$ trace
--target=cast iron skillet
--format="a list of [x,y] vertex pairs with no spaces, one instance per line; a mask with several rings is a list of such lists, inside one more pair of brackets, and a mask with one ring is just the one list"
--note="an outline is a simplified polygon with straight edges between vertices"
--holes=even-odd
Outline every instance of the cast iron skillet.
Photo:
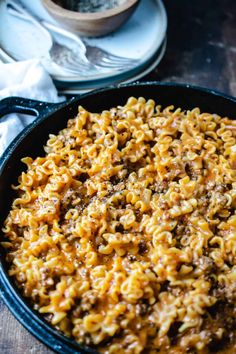
[[[16,183],[17,179],[24,167],[20,161],[22,157],[27,156],[35,157],[44,155],[43,147],[48,139],[49,133],[56,133],[61,129],[65,127],[68,119],[73,117],[77,114],[78,105],[82,105],[88,110],[96,112],[116,106],[124,104],[129,96],[151,98],[163,106],[173,104],[184,109],[191,109],[197,106],[203,111],[207,111],[211,113],[216,113],[222,116],[228,116],[233,119],[236,118],[236,99],[211,90],[191,86],[182,84],[170,84],[154,82],[149,82],[140,84],[132,84],[104,89],[97,90],[79,97],[74,98],[64,103],[58,104],[53,104],[37,101],[12,97],[0,101],[0,117],[8,113],[13,112],[28,113],[37,117],[34,122],[23,131],[10,145],[0,160],[0,228],[10,208],[13,196],[10,185]],[[31,309],[26,299],[23,299],[13,282],[7,275],[7,265],[4,259],[4,251],[0,248],[0,292],[5,302],[11,311],[20,322],[24,326],[35,336],[45,344],[59,354],[97,353],[93,350],[83,346],[81,346],[74,341],[67,338],[51,327],[44,319]]]

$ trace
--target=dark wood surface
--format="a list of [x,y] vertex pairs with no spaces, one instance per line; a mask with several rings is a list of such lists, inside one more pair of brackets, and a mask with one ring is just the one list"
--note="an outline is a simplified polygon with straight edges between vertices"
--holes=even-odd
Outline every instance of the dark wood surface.
[[168,40],[166,53],[161,63],[156,70],[149,74],[146,78],[153,80],[188,83],[212,88],[236,96],[236,0],[166,0],[165,3],[168,15]]
[[[212,88],[236,96],[236,0],[164,0],[168,15],[168,40],[166,53],[160,65],[151,73],[140,81],[150,80],[154,80],[174,82],[183,82]],[[0,354],[48,354],[52,352],[39,342],[24,329],[14,318],[10,313],[2,301],[0,299]]]

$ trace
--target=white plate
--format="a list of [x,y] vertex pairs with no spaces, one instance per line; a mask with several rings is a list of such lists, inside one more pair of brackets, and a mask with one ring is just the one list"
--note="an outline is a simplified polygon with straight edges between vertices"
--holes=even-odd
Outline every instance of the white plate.
[[[128,83],[136,81],[142,78],[147,75],[158,66],[158,65],[162,59],[166,50],[166,45],[167,41],[166,38],[158,51],[157,55],[153,58],[153,60],[149,66],[134,76],[131,77],[127,79],[123,80],[122,79],[112,83],[115,84],[124,83]],[[67,94],[76,95],[85,93],[90,91],[104,86],[104,85],[103,85],[99,86],[99,85],[96,87],[92,86],[94,87],[84,89],[79,86],[74,88],[68,87],[60,90],[58,91],[62,94]],[[107,86],[109,85],[105,85],[106,87]]]
[[[132,69],[142,70],[146,64],[155,54],[163,41],[166,34],[167,24],[167,18],[164,6],[161,0],[142,0],[134,14],[126,24],[117,31],[110,35],[98,38],[86,39],[90,44],[98,46],[114,54],[133,58],[140,59],[139,64],[133,67]],[[28,59],[32,57],[40,57],[48,51],[48,43],[46,39],[41,37],[44,35],[38,31],[33,25],[17,18],[9,14],[6,8],[6,0],[2,0],[0,4],[0,58],[7,62],[17,60]],[[116,81],[118,75],[125,74],[129,75],[130,69],[125,69],[122,71],[105,71],[97,74],[91,73],[91,75],[87,72],[85,77],[62,75],[56,74],[52,75],[54,79],[61,82],[80,83],[84,83],[88,81],[102,80],[116,76]],[[27,0],[20,1],[40,18],[55,22],[46,12],[39,0],[31,1]]]

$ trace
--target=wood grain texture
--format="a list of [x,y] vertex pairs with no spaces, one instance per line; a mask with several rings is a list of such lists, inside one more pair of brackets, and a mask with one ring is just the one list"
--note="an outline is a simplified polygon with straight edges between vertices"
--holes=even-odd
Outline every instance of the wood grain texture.
[[233,0],[174,0],[164,0],[168,15],[168,24],[167,51],[160,65],[144,79],[171,82],[182,82],[212,88],[236,96],[236,2]]
[[[167,51],[159,67],[140,81],[153,80],[188,83],[213,88],[224,92],[236,96],[236,0],[165,0],[169,23],[168,32],[168,40]],[[52,352],[32,336],[15,320],[0,299],[0,354],[48,354]]]
[[42,344],[27,331],[13,316],[2,301],[0,299],[0,353],[3,354],[47,354],[54,353]]

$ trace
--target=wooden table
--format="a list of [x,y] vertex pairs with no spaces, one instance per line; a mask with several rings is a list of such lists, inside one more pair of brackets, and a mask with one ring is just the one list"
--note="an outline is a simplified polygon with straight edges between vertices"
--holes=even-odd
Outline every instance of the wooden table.
[[[164,0],[167,9],[169,22],[167,51],[159,67],[141,81],[153,80],[188,83],[213,88],[224,92],[236,96],[236,0]],[[0,301],[0,354],[48,354],[52,352],[32,336],[15,320],[1,300]]]

